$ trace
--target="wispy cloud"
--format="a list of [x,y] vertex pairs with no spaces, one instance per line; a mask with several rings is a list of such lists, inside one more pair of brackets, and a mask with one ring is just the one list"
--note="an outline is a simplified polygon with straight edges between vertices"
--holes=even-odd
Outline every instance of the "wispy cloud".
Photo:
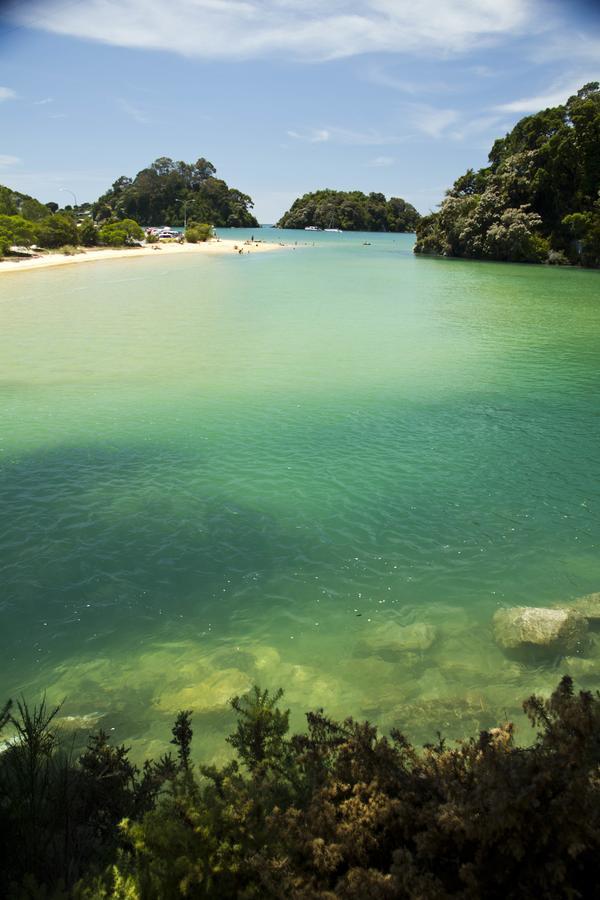
[[4,154],[0,154],[0,167],[9,167],[21,164],[22,160],[16,156]]
[[138,124],[148,124],[151,120],[144,111],[133,105],[123,98],[117,99],[117,104],[121,109],[124,112]]
[[35,101],[34,100],[34,105],[45,105],[50,104],[54,102],[54,99],[51,97],[46,97],[46,98]]
[[531,96],[521,98],[496,106],[497,111],[509,113],[534,113],[540,110],[562,104],[587,82],[594,80],[593,74],[586,73],[558,82],[554,82],[547,91]]
[[17,94],[13,89],[6,87],[0,86],[0,102],[7,100],[16,98]]
[[383,64],[372,63],[366,69],[366,78],[370,83],[412,96],[416,96],[429,93],[445,93],[452,90],[448,82],[436,81],[413,81],[397,75]]
[[367,165],[371,167],[380,168],[392,166],[395,162],[395,158],[390,156],[378,156],[368,162]]
[[210,58],[254,58],[284,54],[307,60],[324,60],[375,52],[448,56],[532,29],[532,0],[444,0],[422,0],[416,5],[413,0],[330,0],[325,4],[310,0],[169,0],[165,3],[142,0],[89,0],[84,4],[65,4],[63,0],[32,0],[27,4],[12,0],[6,12],[10,20],[20,25],[122,46],[169,50],[183,55]]
[[433,138],[440,138],[448,128],[459,120],[459,113],[453,109],[442,109],[424,104],[412,104],[410,108],[411,112],[410,114],[413,125],[417,130],[426,135]]
[[511,127],[509,122],[503,122],[503,116],[499,115],[482,115],[472,118],[466,118],[457,123],[451,131],[449,136],[454,140],[459,141],[470,140],[474,138],[484,138],[484,146],[488,146],[492,135],[503,133]]

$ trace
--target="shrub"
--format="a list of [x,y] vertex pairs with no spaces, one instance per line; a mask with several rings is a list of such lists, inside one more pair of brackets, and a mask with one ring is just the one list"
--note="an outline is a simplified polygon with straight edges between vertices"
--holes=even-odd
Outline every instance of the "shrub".
[[185,237],[186,241],[192,243],[205,242],[213,237],[213,230],[212,225],[205,223],[195,224],[197,223],[192,223],[186,228]]
[[84,252],[80,249],[72,245],[64,245],[64,246],[57,248],[56,252],[64,255],[71,256]]
[[[306,731],[289,736],[288,712],[278,708],[283,693],[255,690],[230,702],[239,719],[230,740],[238,757],[222,767],[201,767],[197,776],[191,758],[192,729],[190,711],[179,712],[172,733],[177,755],[146,762],[141,772],[131,763],[125,746],[112,746],[103,731],[92,736],[78,761],[62,752],[53,723],[57,710],[19,704],[14,718],[9,704],[0,713],[0,728],[11,720],[17,736],[0,756],[0,829],[5,853],[0,880],[1,896],[61,897],[61,878],[70,896],[82,900],[159,900],[175,898],[308,898],[312,900],[410,898],[477,900],[482,897],[522,900],[592,897],[600,894],[600,695],[576,691],[566,675],[548,700],[532,696],[522,705],[537,734],[530,747],[516,746],[510,723],[449,747],[441,737],[418,752],[397,729],[385,738],[368,722],[330,720],[321,710],[307,714]],[[8,893],[10,881],[24,888]]]
[[35,241],[35,233],[33,224],[22,217],[18,215],[0,215],[0,257],[9,253],[11,246],[16,245],[28,246]]
[[92,219],[88,217],[78,226],[79,242],[82,246],[90,247],[98,244],[98,231]]
[[143,230],[139,224],[133,220],[129,219],[124,219],[119,221],[103,225],[98,232],[99,241],[103,244],[110,246],[124,246],[133,245],[135,242],[143,240],[145,236]]

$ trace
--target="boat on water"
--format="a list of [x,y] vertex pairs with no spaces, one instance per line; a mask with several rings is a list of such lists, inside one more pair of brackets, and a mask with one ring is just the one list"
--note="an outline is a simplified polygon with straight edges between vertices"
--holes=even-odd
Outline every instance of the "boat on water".
[[306,231],[320,231],[322,230],[318,227],[313,225],[314,226],[307,226],[303,229]]
[[340,228],[334,227],[335,217],[336,216],[332,216],[328,227],[324,229],[325,232],[334,233],[342,233],[342,229]]

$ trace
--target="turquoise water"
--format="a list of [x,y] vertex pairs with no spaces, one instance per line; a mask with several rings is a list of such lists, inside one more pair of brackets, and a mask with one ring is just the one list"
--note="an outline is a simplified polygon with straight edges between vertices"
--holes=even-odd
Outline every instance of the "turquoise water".
[[[436,727],[455,738],[519,713],[520,701],[533,690],[550,690],[564,663],[534,668],[506,660],[493,643],[490,618],[500,605],[553,603],[600,589],[600,280],[597,272],[414,258],[410,235],[330,235],[254,230],[254,237],[283,240],[289,248],[271,254],[117,260],[0,277],[0,682],[3,694],[66,698],[61,714],[72,723],[100,722],[140,752],[163,752],[177,708],[193,708],[198,750],[217,758],[232,720],[225,700],[253,683],[284,688],[297,726],[305,709],[320,705],[333,715],[368,716],[386,729],[396,724],[417,740],[430,739]],[[393,624],[434,625],[432,646],[393,653],[373,648]]]

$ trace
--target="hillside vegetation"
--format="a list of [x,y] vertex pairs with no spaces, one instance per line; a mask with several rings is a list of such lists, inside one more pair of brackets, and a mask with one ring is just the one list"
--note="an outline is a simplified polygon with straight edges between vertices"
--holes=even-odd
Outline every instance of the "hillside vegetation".
[[323,229],[330,228],[339,228],[345,231],[366,231],[413,232],[420,217],[416,209],[400,197],[387,199],[382,193],[371,193],[367,195],[359,191],[336,191],[327,189],[306,194],[295,200],[290,209],[282,217],[276,225],[281,228],[302,229],[311,226]]
[[600,266],[600,93],[598,81],[586,85],[564,104],[521,119],[509,134],[495,141],[489,155],[489,166],[476,171],[470,169],[454,183],[438,211],[422,219],[417,227],[416,253],[436,254],[453,257],[529,262],[569,263],[592,267]]

